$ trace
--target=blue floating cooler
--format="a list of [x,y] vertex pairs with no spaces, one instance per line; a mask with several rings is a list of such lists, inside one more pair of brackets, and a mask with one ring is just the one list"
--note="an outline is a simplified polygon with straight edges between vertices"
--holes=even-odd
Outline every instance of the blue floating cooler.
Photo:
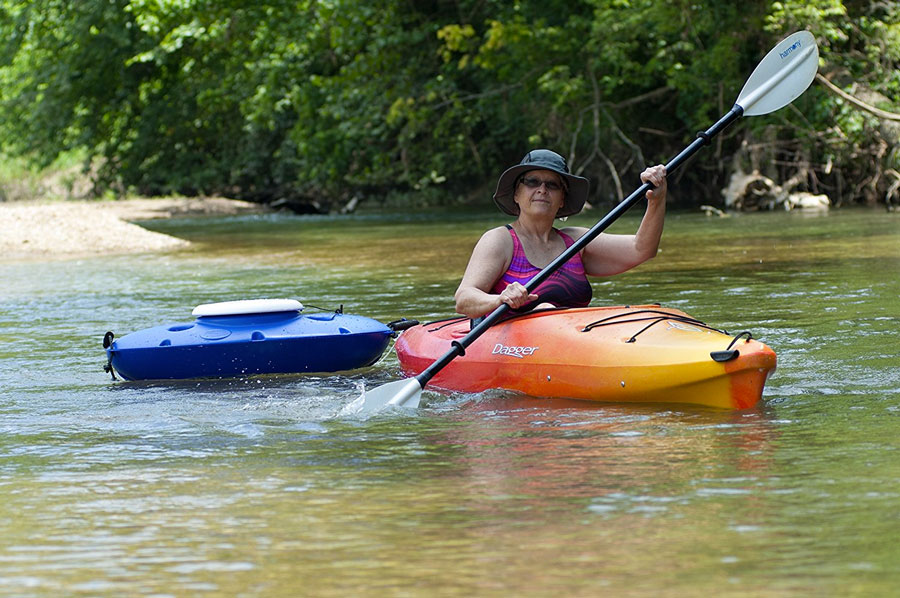
[[343,311],[303,314],[301,302],[285,299],[258,299],[198,305],[191,314],[197,317],[194,322],[169,324],[135,332],[118,339],[109,331],[104,340],[110,372],[127,380],[200,378],[205,377],[231,377],[257,374],[316,373],[346,371],[371,365],[383,354],[394,331],[388,326],[371,318],[341,313]]

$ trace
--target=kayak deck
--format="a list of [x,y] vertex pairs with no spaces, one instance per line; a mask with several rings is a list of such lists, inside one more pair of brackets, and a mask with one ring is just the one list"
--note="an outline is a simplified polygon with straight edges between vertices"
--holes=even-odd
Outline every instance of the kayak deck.
[[[494,388],[511,390],[538,397],[571,398],[595,401],[699,404],[728,409],[744,409],[754,406],[761,398],[764,384],[776,367],[775,351],[744,333],[736,336],[710,327],[679,310],[652,305],[542,310],[511,318],[492,327],[435,376],[429,384],[442,389],[475,393]],[[394,346],[405,374],[415,376],[452,348],[450,342],[463,338],[470,330],[470,321],[463,317],[412,327],[400,336]]]

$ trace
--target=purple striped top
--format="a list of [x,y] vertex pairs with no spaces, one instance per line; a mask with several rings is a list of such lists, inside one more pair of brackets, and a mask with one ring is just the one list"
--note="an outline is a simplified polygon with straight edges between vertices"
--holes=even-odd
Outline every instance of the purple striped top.
[[[587,279],[580,252],[570,259],[551,275],[532,292],[539,295],[539,299],[534,302],[514,311],[519,312],[531,310],[537,303],[550,303],[557,307],[585,307],[590,303],[592,296],[592,288]],[[510,225],[506,225],[512,237],[514,248],[512,259],[509,268],[495,284],[491,292],[499,294],[513,281],[524,285],[534,278],[541,270],[530,263],[526,256],[522,245],[515,231]],[[568,249],[574,242],[571,237],[554,228],[564,241]]]

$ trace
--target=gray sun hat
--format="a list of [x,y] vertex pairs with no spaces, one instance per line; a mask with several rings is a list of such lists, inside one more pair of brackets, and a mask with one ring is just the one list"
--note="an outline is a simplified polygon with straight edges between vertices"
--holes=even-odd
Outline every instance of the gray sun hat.
[[495,203],[505,213],[515,216],[519,215],[519,206],[515,203],[514,198],[517,183],[521,175],[532,170],[549,170],[557,173],[562,177],[566,190],[564,204],[557,213],[557,217],[564,217],[576,214],[581,211],[588,196],[590,184],[588,179],[570,173],[565,159],[555,152],[547,149],[536,149],[529,152],[518,165],[509,168],[503,172],[499,179],[497,187],[493,197]]

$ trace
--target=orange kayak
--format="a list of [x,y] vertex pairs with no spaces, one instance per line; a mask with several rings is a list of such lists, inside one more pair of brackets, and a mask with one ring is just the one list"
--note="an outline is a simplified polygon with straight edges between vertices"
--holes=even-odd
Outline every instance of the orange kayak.
[[[773,350],[744,332],[736,336],[710,327],[679,310],[652,305],[600,307],[540,310],[505,320],[489,329],[429,381],[431,386],[453,391],[478,392],[493,388],[512,390],[536,397],[572,398],[592,401],[695,404],[732,409],[745,409],[754,406],[761,398],[765,382],[776,367],[776,356]],[[401,334],[394,345],[405,375],[417,375],[451,349],[451,342],[463,338],[471,329],[467,318],[455,318],[412,327]]]

